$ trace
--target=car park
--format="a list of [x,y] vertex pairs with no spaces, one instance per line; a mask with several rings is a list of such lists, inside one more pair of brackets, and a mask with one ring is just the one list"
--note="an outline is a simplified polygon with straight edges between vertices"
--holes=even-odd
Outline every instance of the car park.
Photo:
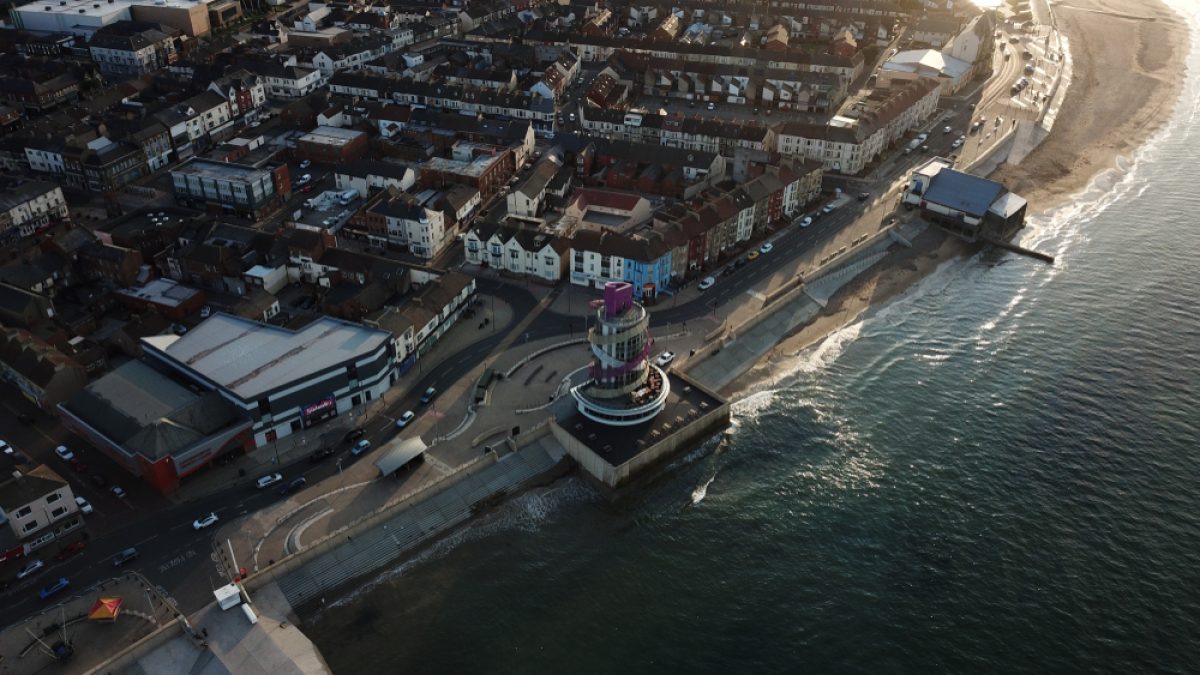
[[308,483],[305,477],[301,476],[294,479],[285,485],[279,488],[278,493],[282,496],[288,495],[303,488]]
[[65,446],[60,445],[55,448],[54,452],[62,460],[69,462],[75,458],[74,453]]
[[138,558],[140,553],[134,548],[127,548],[117,554],[113,558],[113,567],[120,567]]
[[65,546],[55,557],[56,560],[61,561],[66,560],[82,552],[86,546],[86,541],[79,540]]
[[655,361],[655,365],[661,367],[666,367],[676,358],[676,354],[671,351],[664,351],[659,355]]
[[437,392],[436,388],[431,386],[426,389],[423,393],[420,399],[420,404],[427,404],[431,402],[436,396]]
[[351,454],[356,457],[366,452],[370,449],[371,445],[370,441],[366,439],[360,439],[351,449]]
[[16,579],[22,580],[31,576],[42,570],[45,566],[45,563],[40,559],[34,559],[21,568],[16,575]]
[[122,499],[126,498],[127,494],[120,486],[115,485],[110,488],[110,492],[115,498]]
[[395,426],[398,428],[405,428],[416,416],[414,412],[410,410],[403,413],[396,421]]
[[260,489],[268,487],[283,480],[281,473],[272,473],[261,477],[256,480],[256,488]]
[[40,599],[45,600],[64,590],[70,585],[69,580],[65,577],[60,577],[59,579],[50,585],[42,588],[38,594]]
[[75,501],[80,512],[86,515],[91,514],[95,511],[92,506],[83,496],[75,496]]
[[716,280],[713,276],[709,276],[702,279],[697,286],[698,290],[703,291],[707,290],[716,284]]
[[193,521],[192,525],[194,530],[198,531],[209,527],[216,523],[219,519],[215,512],[210,512],[209,514]]

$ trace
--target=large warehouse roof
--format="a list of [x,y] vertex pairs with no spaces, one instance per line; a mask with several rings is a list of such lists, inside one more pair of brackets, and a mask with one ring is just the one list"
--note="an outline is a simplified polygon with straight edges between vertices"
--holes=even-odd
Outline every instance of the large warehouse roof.
[[245,400],[252,400],[277,388],[295,383],[323,370],[366,357],[393,338],[388,332],[326,317],[293,331],[218,312],[182,336],[166,335],[144,338],[142,342],[172,360],[192,370]]

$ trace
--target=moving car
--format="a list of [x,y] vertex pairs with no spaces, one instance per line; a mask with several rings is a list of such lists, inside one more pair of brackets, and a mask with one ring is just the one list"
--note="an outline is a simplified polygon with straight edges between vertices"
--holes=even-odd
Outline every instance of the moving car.
[[773,244],[770,242],[765,242],[759,249],[759,253],[764,254],[771,252],[773,249]]
[[361,438],[365,435],[365,431],[360,428],[356,428],[351,430],[345,435],[344,439],[346,442],[350,442],[355,441]]
[[723,269],[721,273],[722,276],[730,276],[736,273],[737,269],[735,266],[731,265]]
[[676,358],[676,354],[671,351],[664,351],[659,355],[655,361],[655,365],[661,367],[666,367]]
[[307,481],[305,477],[301,476],[294,479],[285,485],[279,488],[278,493],[282,496],[288,495],[300,489],[306,485]]
[[311,160],[306,159],[302,161],[298,165],[300,169],[306,169],[310,167],[311,165]]
[[813,218],[810,216],[805,216],[800,222],[800,226],[803,228],[809,227],[813,223]]
[[119,499],[124,499],[128,494],[119,486],[115,485],[110,488],[111,494],[115,497]]
[[66,560],[74,556],[83,551],[86,546],[86,542],[82,541],[76,541],[63,548],[55,557],[56,560],[61,561]]
[[57,581],[50,585],[41,589],[38,594],[40,599],[45,600],[67,588],[70,584],[68,579],[65,577],[60,577]]
[[310,455],[309,461],[312,463],[317,463],[335,455],[335,450],[331,447],[326,447],[317,450]]
[[716,283],[716,279],[712,276],[708,276],[701,280],[698,285],[698,289],[701,291],[704,291],[712,287]]
[[86,515],[91,514],[95,511],[92,506],[83,496],[76,496],[75,501],[81,513]]
[[715,105],[713,102],[709,102],[707,106],[707,110],[711,111],[715,110]]
[[282,481],[282,475],[279,473],[273,473],[261,477],[256,480],[256,488],[261,489]]
[[193,521],[192,525],[194,530],[198,531],[209,527],[216,523],[219,519],[213,511],[209,514]]
[[26,564],[16,575],[16,579],[21,580],[32,576],[45,567],[45,563],[40,559],[35,559]]
[[420,399],[420,404],[427,404],[431,402],[435,397],[437,393],[436,388],[431,386],[426,389],[423,393]]
[[139,555],[138,551],[134,548],[127,548],[114,556],[113,561],[113,567],[120,567],[133,560],[137,559]]
[[361,439],[351,448],[351,454],[355,456],[359,456],[369,450],[371,446],[370,441],[366,439]]
[[415,417],[415,413],[409,409],[396,420],[396,428],[405,428]]
[[56,447],[54,451],[57,456],[63,460],[68,462],[75,458],[74,453],[65,446],[60,445]]

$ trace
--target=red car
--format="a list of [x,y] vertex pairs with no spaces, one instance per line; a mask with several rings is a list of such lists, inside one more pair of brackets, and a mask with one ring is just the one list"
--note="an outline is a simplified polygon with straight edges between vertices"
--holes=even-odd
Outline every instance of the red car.
[[315,188],[315,184],[309,183],[301,188],[301,193],[307,193],[312,192]]
[[55,559],[61,561],[66,560],[74,556],[83,551],[86,546],[85,541],[77,541],[63,548],[55,557]]

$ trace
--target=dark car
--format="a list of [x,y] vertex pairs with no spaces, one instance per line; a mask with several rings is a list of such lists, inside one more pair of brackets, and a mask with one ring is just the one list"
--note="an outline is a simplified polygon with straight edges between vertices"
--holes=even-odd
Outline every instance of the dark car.
[[70,464],[72,469],[80,473],[86,473],[88,469],[88,465],[77,457],[75,459],[71,460]]
[[319,449],[310,455],[309,461],[312,463],[317,463],[329,458],[335,454],[335,450],[331,447],[326,447]]
[[95,486],[102,489],[107,486],[107,481],[104,476],[99,474],[95,474],[91,476],[91,480]]
[[25,413],[18,413],[17,417],[20,422],[25,425],[32,425],[35,421],[33,417]]
[[282,496],[288,495],[300,489],[306,485],[307,481],[305,477],[302,476],[294,479],[285,485],[278,489],[278,493]]
[[427,404],[433,401],[436,396],[437,392],[436,388],[431,386],[425,390],[420,398],[420,404]]
[[140,553],[134,548],[128,548],[117,554],[113,559],[113,567],[120,567],[138,558]]
[[344,440],[346,442],[352,442],[356,441],[361,438],[365,435],[365,431],[360,428],[356,428],[351,430],[345,435]]
[[85,541],[76,541],[63,548],[55,557],[55,559],[60,561],[68,559],[83,551],[86,546]]
[[868,200],[870,196],[869,192],[862,192],[858,194],[858,201],[866,201]]
[[57,581],[50,585],[41,589],[38,594],[40,599],[45,600],[67,588],[70,584],[68,579],[64,577],[60,577]]
[[722,276],[729,276],[735,274],[737,270],[735,266],[728,266],[722,270]]

